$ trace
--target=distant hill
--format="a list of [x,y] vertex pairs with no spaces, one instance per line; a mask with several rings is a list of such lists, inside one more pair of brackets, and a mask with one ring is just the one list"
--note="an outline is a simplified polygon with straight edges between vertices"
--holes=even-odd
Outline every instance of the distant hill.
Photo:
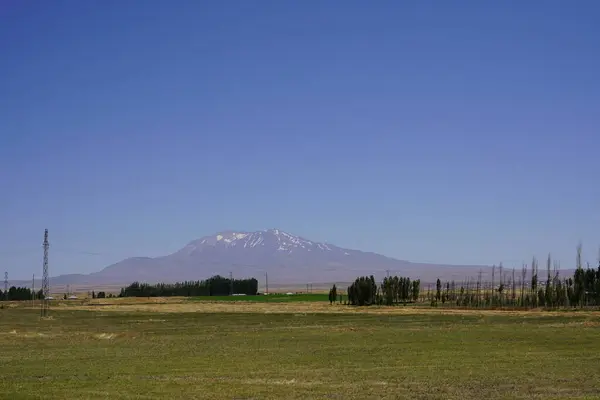
[[[217,274],[227,276],[230,272],[235,277],[256,277],[263,284],[266,273],[271,284],[292,284],[348,282],[360,275],[373,275],[379,280],[387,274],[406,276],[421,280],[424,284],[436,282],[437,277],[444,281],[456,280],[458,284],[467,278],[476,278],[481,270],[483,280],[491,280],[492,266],[428,264],[395,259],[374,253],[342,248],[331,244],[318,242],[296,236],[278,229],[269,229],[255,232],[224,231],[192,241],[180,250],[172,254],[154,258],[142,257],[129,258],[109,266],[98,272],[87,275],[71,274],[51,278],[51,285],[80,284],[124,284],[136,281],[154,283],[204,279]],[[512,276],[512,270],[504,269],[507,279]],[[495,274],[498,280],[499,274],[498,267]],[[540,270],[543,280],[546,273]],[[516,271],[516,277],[520,277],[520,271]]]

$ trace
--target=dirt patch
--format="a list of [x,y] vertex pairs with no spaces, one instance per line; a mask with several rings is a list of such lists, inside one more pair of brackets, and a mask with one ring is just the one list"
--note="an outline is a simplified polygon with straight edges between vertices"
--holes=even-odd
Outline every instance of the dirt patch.
[[94,335],[95,338],[105,340],[110,340],[116,337],[117,337],[117,335],[113,333],[102,333]]
[[585,321],[573,321],[554,323],[541,325],[540,328],[556,328],[577,327],[586,327],[584,328],[600,327],[600,321],[587,320]]
[[462,315],[483,317],[496,315],[517,316],[549,316],[580,317],[584,316],[595,317],[600,317],[600,311],[580,311],[572,313],[561,313],[539,310],[492,310],[436,308],[401,306],[403,307],[355,307],[340,305],[330,305],[324,302],[263,303],[253,302],[194,302],[177,299],[173,300],[160,298],[152,298],[150,302],[143,302],[139,298],[132,301],[128,299],[111,299],[100,306],[96,305],[84,305],[71,307],[71,309],[109,312],[147,312],[170,313],[236,313],[293,314],[299,316],[316,313],[393,315]]
[[131,320],[128,322],[135,323],[159,323],[166,322],[166,320],[164,319],[143,319],[138,320]]
[[585,327],[600,327],[600,321],[585,321],[581,324]]
[[8,332],[2,332],[1,334],[18,337],[19,338],[41,338],[45,337],[56,336],[57,335],[51,335],[46,333],[36,332],[19,332],[16,330],[12,330]]
[[318,380],[304,380],[298,379],[292,378],[294,379],[249,379],[237,380],[240,384],[245,385],[273,386],[291,386],[308,388],[317,386],[340,387],[339,383],[338,385],[331,382],[327,382]]

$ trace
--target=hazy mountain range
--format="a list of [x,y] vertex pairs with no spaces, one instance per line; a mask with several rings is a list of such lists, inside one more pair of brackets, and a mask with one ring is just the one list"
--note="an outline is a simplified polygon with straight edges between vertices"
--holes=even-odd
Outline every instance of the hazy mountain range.
[[[142,257],[129,258],[107,267],[96,273],[63,275],[51,278],[51,285],[80,284],[126,284],[134,281],[147,282],[167,282],[204,279],[217,274],[227,276],[231,273],[235,277],[255,277],[264,285],[266,273],[271,284],[292,284],[348,282],[360,275],[375,275],[379,280],[387,274],[405,276],[421,280],[425,283],[433,282],[437,279],[462,281],[469,277],[476,278],[481,270],[484,279],[491,279],[492,266],[428,264],[395,259],[374,253],[342,248],[328,243],[321,243],[290,234],[278,229],[270,229],[255,232],[224,231],[192,241],[175,253],[154,258]],[[512,277],[512,270],[505,269],[506,277]],[[498,268],[495,275],[499,276]]]

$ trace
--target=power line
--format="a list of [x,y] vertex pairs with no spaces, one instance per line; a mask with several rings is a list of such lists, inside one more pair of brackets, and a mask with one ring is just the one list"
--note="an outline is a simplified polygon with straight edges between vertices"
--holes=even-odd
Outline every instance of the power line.
[[[119,257],[119,255],[115,253],[103,252],[84,250],[80,250],[69,248],[54,248],[53,251],[55,252],[68,254],[81,255],[98,256],[102,256]],[[39,251],[35,248],[21,248],[23,249],[0,250],[0,255],[4,256],[25,255],[32,255]]]
[[106,256],[110,256],[111,254],[100,252],[96,252],[83,250],[79,250],[60,248],[56,248],[52,251],[63,253],[74,254],[84,255],[99,256],[105,255]]

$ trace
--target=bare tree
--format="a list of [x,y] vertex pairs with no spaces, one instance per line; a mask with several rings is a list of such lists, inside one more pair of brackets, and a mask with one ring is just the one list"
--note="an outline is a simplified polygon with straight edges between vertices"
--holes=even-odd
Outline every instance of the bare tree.
[[478,274],[477,289],[477,297],[476,304],[477,302],[477,307],[480,307],[481,305],[481,293],[482,275],[482,270],[480,269]]
[[503,269],[503,265],[501,261],[499,265],[499,270],[500,280],[498,294],[499,292],[499,300],[501,307],[503,304],[503,298],[504,282]]
[[515,269],[513,266],[512,275],[512,305],[514,308],[516,301],[516,286],[515,273]]
[[522,269],[521,282],[521,307],[525,307],[525,290],[527,271],[527,264],[523,263]]
[[495,303],[495,271],[496,267],[497,266],[493,265],[492,270],[491,295],[491,302],[493,306]]

